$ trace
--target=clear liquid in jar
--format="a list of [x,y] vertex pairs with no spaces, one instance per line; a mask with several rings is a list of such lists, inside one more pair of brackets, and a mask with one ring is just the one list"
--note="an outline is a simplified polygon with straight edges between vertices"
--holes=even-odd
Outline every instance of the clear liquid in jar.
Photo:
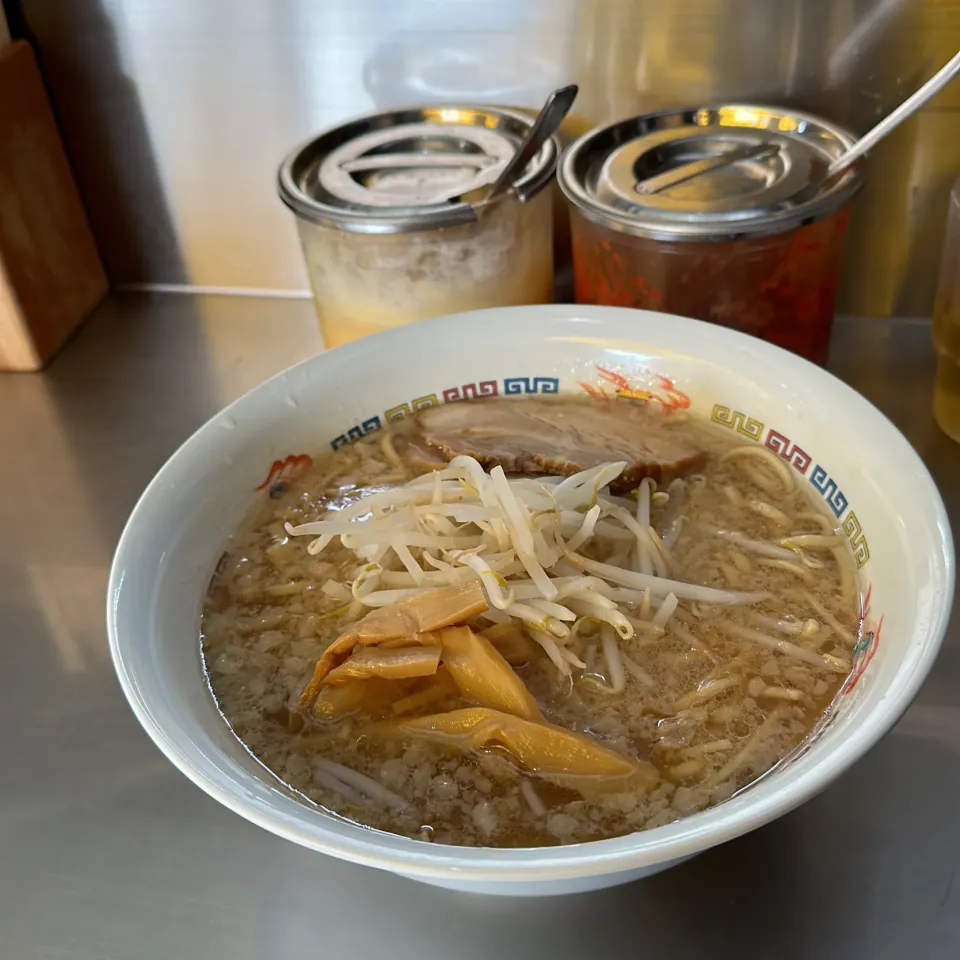
[[938,355],[933,400],[933,415],[940,429],[954,440],[960,442],[960,312],[946,309],[947,305],[938,303],[935,311],[934,324]]
[[938,358],[933,397],[933,416],[939,427],[954,440],[960,442],[960,272],[960,181],[952,190],[938,290],[933,312],[933,332]]

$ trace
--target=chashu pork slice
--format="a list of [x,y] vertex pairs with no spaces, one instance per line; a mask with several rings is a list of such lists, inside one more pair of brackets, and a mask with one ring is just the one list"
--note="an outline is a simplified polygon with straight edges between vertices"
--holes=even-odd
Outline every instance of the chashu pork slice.
[[707,454],[677,430],[668,416],[654,408],[625,401],[607,402],[580,398],[518,399],[499,398],[450,403],[420,411],[418,419],[423,441],[451,459],[459,455],[471,455],[487,468],[498,466],[512,474],[569,476],[602,463],[623,460],[629,465],[611,487],[616,493],[635,489],[646,476],[658,481],[675,477],[702,465]]

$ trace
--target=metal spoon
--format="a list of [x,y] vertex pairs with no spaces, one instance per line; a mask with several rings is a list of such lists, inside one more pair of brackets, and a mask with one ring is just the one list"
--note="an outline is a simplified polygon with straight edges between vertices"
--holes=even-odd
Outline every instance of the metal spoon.
[[834,177],[850,166],[940,91],[960,73],[960,51],[952,59],[914,93],[869,131],[847,150],[833,161],[826,172],[826,179]]
[[574,84],[556,90],[549,95],[537,117],[518,147],[516,152],[508,162],[483,199],[484,203],[493,200],[507,191],[513,186],[514,181],[539,150],[545,141],[555,132],[570,109],[578,93],[578,86]]

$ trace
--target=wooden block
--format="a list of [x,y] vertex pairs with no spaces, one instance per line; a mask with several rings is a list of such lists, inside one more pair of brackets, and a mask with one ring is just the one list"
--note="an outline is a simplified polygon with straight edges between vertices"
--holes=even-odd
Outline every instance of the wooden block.
[[108,283],[58,131],[32,48],[25,41],[16,41],[0,51],[0,370],[37,370],[47,362],[105,294]]

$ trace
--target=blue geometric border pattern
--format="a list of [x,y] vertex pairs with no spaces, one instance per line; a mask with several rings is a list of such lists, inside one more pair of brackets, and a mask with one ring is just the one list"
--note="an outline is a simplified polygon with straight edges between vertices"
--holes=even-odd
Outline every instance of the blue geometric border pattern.
[[369,434],[379,431],[382,427],[380,416],[374,416],[365,420],[359,425],[350,428],[345,435],[342,434],[332,440],[330,444],[331,448],[336,451],[342,447],[354,442]]
[[557,394],[559,390],[559,378],[537,377],[514,377],[503,379],[503,393],[507,395],[530,394]]
[[848,506],[847,499],[834,479],[829,476],[825,468],[817,464],[809,478],[810,482],[823,496],[834,514],[839,520]]

